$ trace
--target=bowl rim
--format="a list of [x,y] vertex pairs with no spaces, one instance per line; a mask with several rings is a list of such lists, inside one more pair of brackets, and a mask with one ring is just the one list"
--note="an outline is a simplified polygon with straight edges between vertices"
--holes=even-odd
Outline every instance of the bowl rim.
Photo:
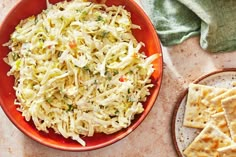
[[[160,56],[161,57],[159,63],[160,71],[158,77],[159,75],[157,82],[159,82],[157,91],[156,92],[156,96],[151,104],[149,108],[145,109],[145,114],[141,113],[141,114],[138,120],[131,126],[131,125],[126,128],[127,130],[118,136],[107,141],[96,145],[90,146],[85,146],[77,147],[75,146],[71,147],[67,147],[56,144],[53,144],[49,142],[41,140],[41,139],[36,137],[31,133],[27,131],[22,127],[18,125],[18,124],[7,112],[5,106],[0,103],[0,105],[2,109],[5,114],[15,127],[19,129],[23,134],[27,136],[31,139],[47,147],[59,150],[77,152],[89,151],[99,149],[113,144],[126,137],[136,129],[145,119],[148,115],[152,108],[155,104],[157,99],[158,98],[162,83],[163,75],[163,52],[160,40],[156,32],[154,40],[156,41],[153,43],[159,43],[157,47],[158,47]],[[143,8],[134,0],[127,0],[125,1],[130,1],[135,8],[137,8],[141,15],[145,18],[148,23],[146,24],[149,25],[155,32],[155,28],[147,14],[145,12]],[[14,5],[8,12],[5,16],[0,23],[0,31],[1,33],[3,23],[7,20],[7,19],[22,2],[23,4],[23,0],[21,0],[14,4]],[[65,0],[61,0],[59,1],[63,1]]]

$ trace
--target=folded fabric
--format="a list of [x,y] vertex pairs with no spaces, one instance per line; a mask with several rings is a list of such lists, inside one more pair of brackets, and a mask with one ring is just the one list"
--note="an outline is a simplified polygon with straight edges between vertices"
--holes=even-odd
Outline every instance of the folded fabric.
[[202,48],[208,51],[212,52],[231,51],[236,50],[236,0],[143,0],[142,5],[152,21],[156,29],[161,41],[164,46],[169,46],[181,43],[182,42],[192,36],[200,35],[200,44]]

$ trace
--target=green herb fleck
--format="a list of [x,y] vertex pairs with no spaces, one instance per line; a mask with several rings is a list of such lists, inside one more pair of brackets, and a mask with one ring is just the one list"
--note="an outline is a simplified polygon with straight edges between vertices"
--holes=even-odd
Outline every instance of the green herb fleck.
[[106,31],[102,31],[101,36],[103,38],[108,37],[106,36],[110,33]]
[[116,70],[112,73],[115,75],[117,75],[119,73],[118,70]]
[[60,57],[61,56],[63,52],[61,51],[58,52],[58,57]]
[[50,104],[52,102],[52,98],[48,98],[47,100],[46,98],[46,102]]
[[21,57],[16,53],[12,53],[14,54],[12,55],[13,57],[14,62],[15,61],[19,58]]
[[108,76],[108,80],[112,80],[112,77],[110,76]]
[[96,21],[102,21],[103,19],[103,17],[99,15],[100,16],[98,16]]
[[38,22],[38,18],[35,18],[35,24],[39,23]]
[[88,12],[87,11],[83,11],[82,14],[83,15],[88,15]]
[[118,115],[119,113],[119,111],[117,109],[115,112],[115,115]]
[[88,15],[88,12],[86,11],[82,11],[81,16],[80,16],[82,20],[85,20],[87,15]]
[[65,9],[62,7],[59,8],[60,11],[64,11]]
[[89,71],[90,71],[89,67],[87,65],[83,67],[84,70]]
[[68,108],[67,111],[72,111],[74,109],[72,104],[67,104]]
[[94,84],[97,84],[97,80],[94,80]]

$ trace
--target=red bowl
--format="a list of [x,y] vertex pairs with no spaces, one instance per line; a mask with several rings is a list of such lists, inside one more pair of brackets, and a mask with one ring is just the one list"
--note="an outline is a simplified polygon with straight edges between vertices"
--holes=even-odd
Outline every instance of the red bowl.
[[[5,113],[15,126],[19,129],[24,133],[36,141],[47,146],[58,149],[72,151],[82,151],[91,150],[103,147],[111,144],[123,138],[133,131],[144,119],[147,115],[151,109],[155,102],[159,92],[162,78],[163,65],[163,61],[161,48],[159,39],[153,26],[150,20],[144,12],[136,3],[134,0],[107,0],[105,4],[109,6],[114,5],[121,5],[125,6],[125,9],[131,12],[132,20],[133,23],[141,26],[141,30],[133,30],[134,35],[138,41],[142,41],[146,45],[142,49],[146,54],[148,56],[157,53],[160,57],[154,61],[154,65],[155,71],[152,76],[152,82],[154,86],[151,90],[151,94],[145,103],[143,103],[144,108],[144,112],[141,114],[136,116],[131,125],[126,129],[124,129],[116,133],[109,135],[98,133],[91,137],[82,137],[86,143],[85,147],[81,146],[78,142],[65,138],[60,135],[56,134],[52,131],[45,133],[37,130],[32,122],[27,122],[18,110],[16,105],[14,105],[15,93],[13,89],[14,82],[14,78],[6,75],[10,68],[3,60],[4,56],[5,58],[9,51],[9,48],[1,46],[5,43],[10,40],[10,35],[14,30],[16,26],[21,20],[26,18],[30,16],[39,14],[42,10],[46,8],[46,0],[35,1],[29,0],[21,0],[10,12],[0,26],[0,68],[1,66],[0,75],[0,103],[2,108]],[[61,0],[51,0],[50,3],[55,3]]]

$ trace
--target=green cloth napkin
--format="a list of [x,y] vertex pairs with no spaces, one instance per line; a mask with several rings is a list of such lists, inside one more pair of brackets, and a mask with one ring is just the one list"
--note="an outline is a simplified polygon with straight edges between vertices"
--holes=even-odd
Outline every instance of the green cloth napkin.
[[161,41],[164,46],[169,46],[181,43],[186,39],[193,36],[200,35],[200,44],[202,48],[206,50],[211,52],[230,51],[236,50],[236,0],[143,0],[142,3],[144,9],[147,13],[152,21],[156,29]]

